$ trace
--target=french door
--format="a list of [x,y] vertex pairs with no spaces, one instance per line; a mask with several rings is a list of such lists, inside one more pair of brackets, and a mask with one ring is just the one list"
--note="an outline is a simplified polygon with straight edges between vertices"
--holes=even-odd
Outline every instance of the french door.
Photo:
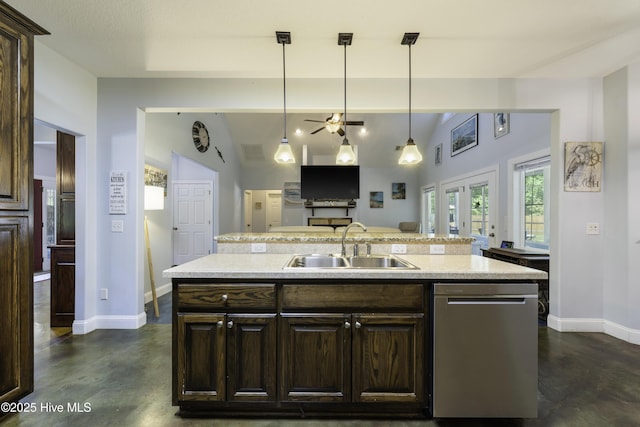
[[482,248],[496,246],[497,240],[497,210],[496,171],[491,171],[467,176],[441,184],[441,199],[440,232],[447,234],[474,237]]

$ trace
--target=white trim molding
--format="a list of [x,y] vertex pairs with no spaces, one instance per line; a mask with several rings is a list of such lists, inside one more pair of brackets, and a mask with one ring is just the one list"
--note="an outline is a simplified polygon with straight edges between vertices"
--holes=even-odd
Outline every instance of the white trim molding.
[[138,329],[146,324],[146,313],[143,312],[135,316],[116,316],[106,315],[95,316],[86,320],[74,321],[72,327],[72,331],[74,335],[80,335],[87,334],[97,329]]
[[593,318],[561,318],[551,315],[547,316],[547,323],[550,328],[562,332],[592,332],[603,333],[633,344],[640,345],[640,330],[630,328],[608,320]]

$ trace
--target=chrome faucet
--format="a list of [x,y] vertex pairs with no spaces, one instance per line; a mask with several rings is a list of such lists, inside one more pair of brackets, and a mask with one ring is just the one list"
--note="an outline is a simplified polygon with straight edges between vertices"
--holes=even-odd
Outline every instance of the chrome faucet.
[[346,256],[346,252],[345,243],[346,235],[349,229],[355,226],[361,227],[360,228],[365,232],[367,231],[367,227],[363,224],[359,222],[353,222],[348,225],[347,225],[343,231],[341,243],[341,256],[344,257]]

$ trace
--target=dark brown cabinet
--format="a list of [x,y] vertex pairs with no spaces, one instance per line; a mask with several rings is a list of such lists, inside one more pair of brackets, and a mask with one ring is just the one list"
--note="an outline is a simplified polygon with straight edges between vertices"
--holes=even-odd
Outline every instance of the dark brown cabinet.
[[51,252],[51,290],[50,321],[52,327],[71,327],[75,317],[75,246],[57,245],[50,246]]
[[[275,286],[270,284],[240,285],[185,285],[181,286],[177,296],[180,311],[176,313],[176,336],[177,344],[174,348],[175,391],[174,402],[192,403],[197,402],[270,402],[276,400],[276,335]],[[249,308],[259,311],[266,310],[272,313],[245,313]]]
[[[16,401],[33,390],[33,156],[33,119],[34,35],[48,34],[48,32],[4,2],[0,2],[0,326],[0,402]],[[6,415],[0,411],[0,420]]]
[[280,386],[280,399],[284,401],[335,402],[351,402],[351,343],[350,316],[339,314],[281,314],[281,332],[282,346],[280,368],[281,375]]
[[181,413],[214,412],[220,414],[317,414],[352,415],[367,414],[388,415],[387,411],[412,416],[423,416],[426,412],[425,388],[428,364],[426,353],[425,320],[427,313],[425,295],[428,285],[403,281],[388,283],[369,283],[357,281],[326,282],[315,280],[267,284],[246,282],[228,283],[205,279],[173,279],[174,344],[173,349],[173,403],[180,406]]
[[421,314],[311,314],[305,315],[283,314],[281,322],[282,345],[281,376],[281,389],[280,396],[283,401],[325,402],[399,402],[420,403],[424,397],[424,320]]

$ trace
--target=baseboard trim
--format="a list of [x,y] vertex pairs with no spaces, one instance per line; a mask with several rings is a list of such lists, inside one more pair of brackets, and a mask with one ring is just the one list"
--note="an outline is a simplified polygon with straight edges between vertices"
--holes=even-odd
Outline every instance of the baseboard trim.
[[555,330],[562,332],[596,332],[603,333],[633,344],[640,345],[640,330],[633,329],[605,319],[589,318],[561,318],[551,315],[547,316],[547,326]]
[[78,335],[87,334],[97,329],[138,329],[146,324],[146,313],[143,312],[137,315],[129,316],[110,315],[104,316],[95,316],[86,320],[76,320],[73,322],[72,329],[73,334]]
[[[170,282],[156,288],[156,292],[158,298],[172,291],[172,283]],[[149,291],[145,293],[145,304],[153,300],[152,292],[150,291]]]

